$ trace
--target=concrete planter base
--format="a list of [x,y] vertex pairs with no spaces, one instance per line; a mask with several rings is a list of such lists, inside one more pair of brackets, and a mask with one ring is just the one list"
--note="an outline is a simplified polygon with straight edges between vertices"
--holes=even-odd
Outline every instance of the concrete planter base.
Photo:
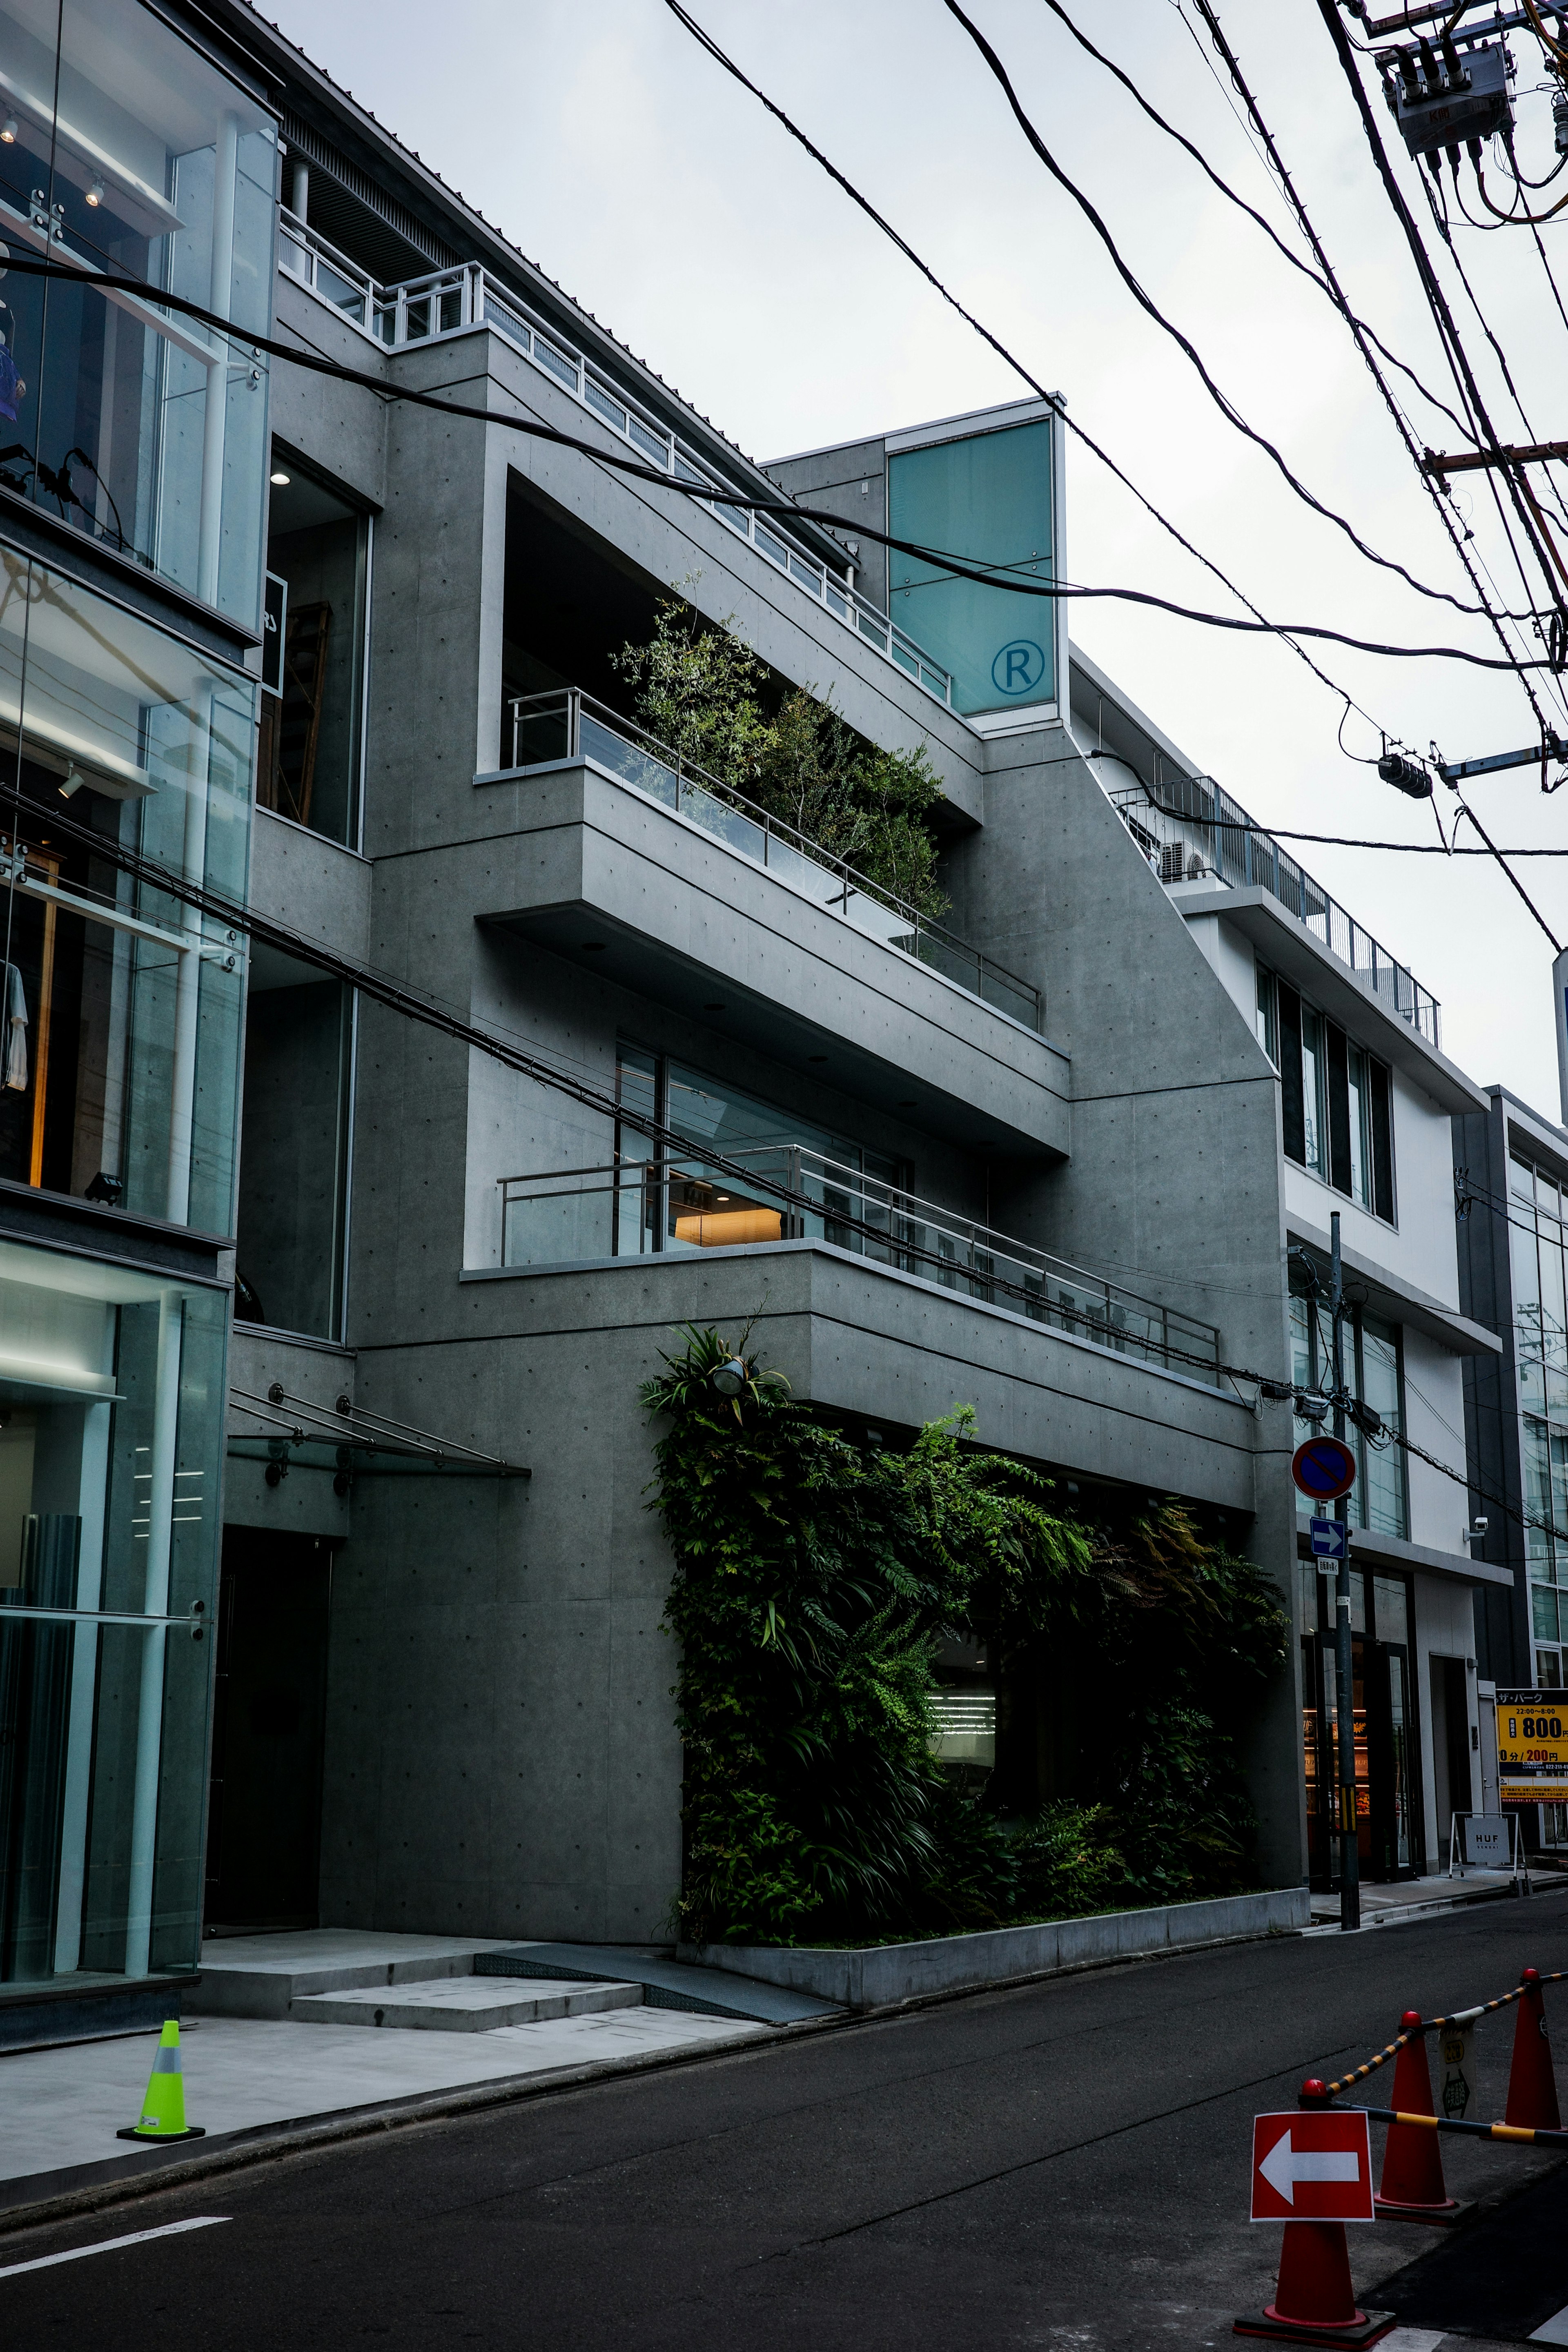
[[1310,1926],[1310,1896],[1305,1886],[893,1945],[839,1950],[814,1948],[712,1946],[681,1947],[679,1958],[806,1992],[855,2010],[872,2010],[927,1996],[1228,1938],[1301,1930]]

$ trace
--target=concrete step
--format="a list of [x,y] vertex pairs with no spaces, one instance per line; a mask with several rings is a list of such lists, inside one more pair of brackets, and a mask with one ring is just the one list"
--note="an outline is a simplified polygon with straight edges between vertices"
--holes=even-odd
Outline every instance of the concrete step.
[[296,2022],[480,2032],[546,2020],[584,2015],[642,2005],[642,1987],[637,1983],[522,1979],[470,1977],[400,1983],[393,1988],[362,1988],[294,1998],[289,2015]]
[[296,2000],[353,1990],[470,1979],[480,1954],[505,1947],[493,1940],[328,1929],[213,1938],[203,1944],[200,1981],[184,1995],[186,2013],[283,2020],[291,2016]]
[[489,1948],[476,1956],[474,1969],[477,1979],[599,1979],[612,1975],[637,1983],[646,2007],[777,2025],[795,2023],[843,2013],[831,2000],[710,1966],[674,1960],[668,1948],[540,1943]]

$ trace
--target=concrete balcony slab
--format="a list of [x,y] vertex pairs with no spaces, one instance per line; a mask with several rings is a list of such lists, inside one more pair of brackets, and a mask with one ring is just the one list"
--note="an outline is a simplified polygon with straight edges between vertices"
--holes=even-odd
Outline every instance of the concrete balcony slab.
[[974,1151],[1035,1158],[1066,1157],[1070,1148],[1070,1063],[1047,1039],[920,961],[775,878],[770,871],[586,760],[478,778],[485,837],[439,851],[444,896],[574,963],[749,1042],[757,1051],[897,1115],[917,1105],[921,1124]]

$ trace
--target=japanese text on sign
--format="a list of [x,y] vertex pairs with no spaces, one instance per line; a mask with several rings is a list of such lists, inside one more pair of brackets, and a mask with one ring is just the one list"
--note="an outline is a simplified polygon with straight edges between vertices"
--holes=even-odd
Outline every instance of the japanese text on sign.
[[1568,1802],[1568,1692],[1544,1690],[1499,1691],[1496,1700],[1500,1795],[1502,1803]]

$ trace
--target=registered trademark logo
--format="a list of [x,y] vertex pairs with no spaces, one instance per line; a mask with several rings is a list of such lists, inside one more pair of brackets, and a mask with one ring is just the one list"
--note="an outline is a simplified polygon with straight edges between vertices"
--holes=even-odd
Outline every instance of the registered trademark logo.
[[991,674],[994,685],[999,692],[1010,695],[1021,694],[1038,686],[1046,673],[1047,658],[1041,646],[1033,641],[1015,640],[1003,646],[994,659]]

